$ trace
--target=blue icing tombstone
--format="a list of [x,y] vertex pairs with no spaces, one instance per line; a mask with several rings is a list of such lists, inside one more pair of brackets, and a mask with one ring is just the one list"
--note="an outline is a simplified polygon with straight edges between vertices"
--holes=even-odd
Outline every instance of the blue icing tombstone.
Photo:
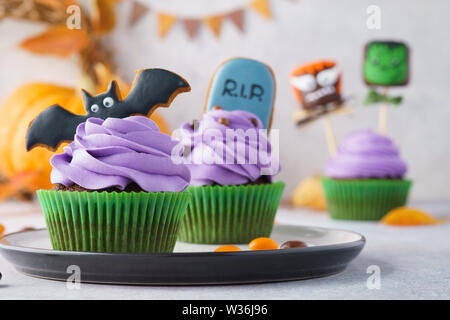
[[205,108],[206,111],[212,110],[214,106],[219,106],[226,110],[244,110],[253,113],[259,117],[265,128],[270,129],[275,93],[275,80],[272,70],[266,65],[260,62],[250,59],[240,58],[234,58],[223,63],[218,69],[212,79],[208,93]]

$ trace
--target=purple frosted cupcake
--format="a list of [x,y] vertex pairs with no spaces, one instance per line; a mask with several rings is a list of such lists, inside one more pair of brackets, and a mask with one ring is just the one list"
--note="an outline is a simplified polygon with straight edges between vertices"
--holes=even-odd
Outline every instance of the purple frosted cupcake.
[[344,141],[335,156],[329,160],[325,168],[325,177],[323,183],[331,217],[338,219],[365,220],[379,220],[393,208],[405,205],[411,185],[411,181],[404,178],[407,170],[406,163],[400,158],[398,150],[390,138],[368,130],[351,133]]
[[219,244],[230,243],[247,243],[257,237],[270,237],[275,216],[284,187],[284,183],[272,181],[272,176],[280,171],[279,162],[272,155],[271,146],[265,133],[261,122],[255,114],[240,110],[232,111],[217,109],[205,113],[199,122],[191,124],[187,123],[182,126],[182,143],[188,151],[186,163],[191,173],[191,185],[188,189],[193,198],[188,208],[180,230],[179,240],[187,242]]
[[179,227],[191,195],[184,191],[190,183],[190,171],[185,165],[173,163],[171,156],[172,148],[177,144],[167,135],[160,132],[156,124],[150,119],[140,116],[133,116],[124,119],[110,118],[104,120],[97,118],[91,118],[78,126],[74,141],[64,148],[64,152],[53,156],[51,160],[52,167],[51,180],[56,186],[51,190],[41,190],[37,192],[46,220],[53,248],[58,250],[104,252],[171,252],[175,244]]

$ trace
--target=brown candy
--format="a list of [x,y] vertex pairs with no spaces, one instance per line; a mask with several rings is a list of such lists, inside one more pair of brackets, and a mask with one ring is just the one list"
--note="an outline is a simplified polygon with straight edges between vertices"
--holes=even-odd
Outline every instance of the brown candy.
[[190,124],[188,125],[190,126],[192,130],[196,130],[198,127],[198,120],[192,120]]
[[293,240],[285,242],[280,246],[280,249],[284,249],[295,248],[307,247],[307,244],[304,242],[296,240]]
[[33,227],[28,226],[30,227],[25,227],[20,230],[21,232],[26,231],[32,231],[37,229]]
[[255,127],[257,127],[258,126],[258,122],[256,118],[251,118],[250,120]]
[[212,110],[223,110],[223,108],[219,106],[217,106],[217,105],[213,107]]
[[222,124],[222,125],[229,126],[229,120],[226,118],[220,118],[219,117],[218,122]]

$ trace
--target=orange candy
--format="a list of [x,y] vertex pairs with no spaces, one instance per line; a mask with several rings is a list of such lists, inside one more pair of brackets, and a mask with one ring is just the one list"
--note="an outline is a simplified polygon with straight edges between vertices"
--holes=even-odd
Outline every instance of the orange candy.
[[236,251],[240,251],[242,250],[238,247],[233,245],[224,245],[220,247],[215,250],[215,252],[225,252]]
[[410,226],[427,225],[438,224],[440,221],[434,218],[425,212],[417,209],[405,207],[400,207],[392,210],[382,218],[381,222],[386,225],[403,226]]
[[0,225],[0,237],[2,235],[5,230],[5,228],[1,223]]
[[279,248],[279,245],[273,240],[269,238],[265,237],[261,237],[253,240],[249,243],[249,248],[252,250],[274,250]]

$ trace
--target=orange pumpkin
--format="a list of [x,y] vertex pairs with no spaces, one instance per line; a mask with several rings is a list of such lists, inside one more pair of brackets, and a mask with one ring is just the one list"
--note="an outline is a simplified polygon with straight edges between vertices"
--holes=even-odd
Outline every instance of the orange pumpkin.
[[[58,104],[70,111],[79,114],[85,114],[85,111],[80,93],[76,89],[51,84],[37,83],[32,83],[23,86],[10,95],[0,108],[0,173],[12,182],[16,176],[27,177],[25,188],[28,192],[43,188],[47,189],[52,187],[50,180],[51,167],[49,163],[49,159],[54,153],[44,148],[35,148],[28,152],[25,150],[25,142],[26,132],[30,123],[38,114],[51,105]],[[169,133],[169,129],[166,123],[162,117],[154,113],[151,117],[158,125],[162,132]],[[62,144],[56,152],[59,153],[66,144]],[[30,175],[24,175],[24,173],[33,173]]]

